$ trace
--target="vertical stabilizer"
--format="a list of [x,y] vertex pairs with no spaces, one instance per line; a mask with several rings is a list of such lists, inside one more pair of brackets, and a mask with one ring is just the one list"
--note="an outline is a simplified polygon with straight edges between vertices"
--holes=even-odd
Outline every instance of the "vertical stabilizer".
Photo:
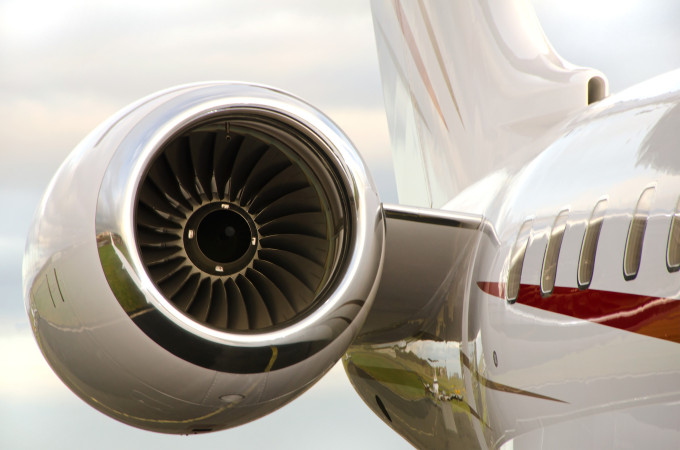
[[606,95],[607,87],[605,76],[595,70],[573,66],[560,58],[547,41],[531,6],[524,0],[411,1],[399,0],[372,0],[372,6],[400,203],[439,208],[470,185],[496,171],[520,166],[544,147],[549,129],[569,115]]

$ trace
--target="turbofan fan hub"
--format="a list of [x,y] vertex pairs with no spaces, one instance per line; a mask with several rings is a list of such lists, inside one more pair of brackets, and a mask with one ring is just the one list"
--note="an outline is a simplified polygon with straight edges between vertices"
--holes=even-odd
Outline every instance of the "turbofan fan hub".
[[219,202],[205,205],[194,212],[187,221],[184,232],[184,243],[187,254],[193,263],[200,269],[207,273],[219,276],[237,273],[247,267],[255,255],[257,248],[258,241],[256,225],[250,215],[236,204],[225,202]]

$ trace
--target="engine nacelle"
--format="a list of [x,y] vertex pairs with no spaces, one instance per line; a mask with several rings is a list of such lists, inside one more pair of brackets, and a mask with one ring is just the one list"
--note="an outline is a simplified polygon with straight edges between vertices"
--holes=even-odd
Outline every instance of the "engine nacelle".
[[212,83],[182,86],[154,94],[126,108],[100,126],[75,149],[53,179],[36,214],[28,240],[24,265],[24,296],[35,336],[46,359],[65,384],[90,405],[118,420],[143,429],[182,434],[223,429],[258,418],[289,402],[317,381],[342,356],[363,323],[380,279],[384,241],[384,224],[379,198],[364,164],[347,137],[321,112],[288,94],[261,86],[231,83]]

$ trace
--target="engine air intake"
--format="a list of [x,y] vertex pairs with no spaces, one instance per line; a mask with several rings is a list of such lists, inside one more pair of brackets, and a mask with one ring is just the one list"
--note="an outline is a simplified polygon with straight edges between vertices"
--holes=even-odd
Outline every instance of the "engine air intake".
[[314,309],[341,265],[347,240],[347,205],[330,164],[326,163],[317,144],[294,128],[269,117],[252,117],[234,114],[190,127],[181,132],[160,148],[148,168],[138,190],[135,211],[137,244],[146,270],[159,291],[178,309],[197,322],[224,331],[263,331],[294,321]]

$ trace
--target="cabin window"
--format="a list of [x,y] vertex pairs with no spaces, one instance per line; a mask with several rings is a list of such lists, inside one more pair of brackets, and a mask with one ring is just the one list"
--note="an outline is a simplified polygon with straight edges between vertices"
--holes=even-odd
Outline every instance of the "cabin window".
[[600,234],[607,206],[607,200],[603,199],[596,204],[590,216],[582,242],[577,273],[577,281],[579,289],[584,289],[588,288],[592,280],[594,271],[596,252]]
[[568,210],[563,210],[556,217],[551,230],[549,239],[544,256],[541,277],[541,294],[545,296],[551,294],[554,288],[559,255],[566,227],[568,215]]
[[667,268],[669,272],[675,272],[680,270],[680,199],[679,197],[675,211],[671,219],[671,223],[669,233],[667,249]]
[[644,237],[649,213],[655,190],[655,187],[649,187],[642,192],[639,199],[630,224],[627,237],[624,256],[623,272],[625,280],[631,280],[636,278],[639,270],[641,259]]
[[507,300],[512,303],[516,301],[519,293],[522,271],[525,255],[530,235],[532,220],[530,219],[523,223],[519,230],[515,243],[512,250],[508,274],[507,289]]

